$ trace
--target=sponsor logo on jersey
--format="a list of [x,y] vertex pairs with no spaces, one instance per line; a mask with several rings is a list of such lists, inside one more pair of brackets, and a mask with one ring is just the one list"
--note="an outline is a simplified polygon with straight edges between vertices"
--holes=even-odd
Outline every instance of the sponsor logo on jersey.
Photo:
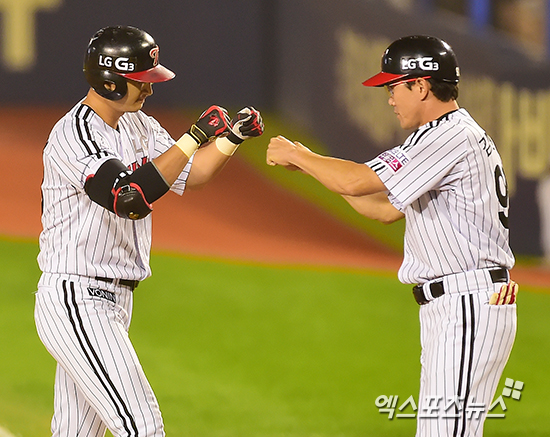
[[104,290],[101,289],[88,287],[88,292],[91,297],[96,297],[107,300],[111,302],[116,303],[116,298],[115,293]]
[[98,66],[108,68],[110,69],[114,67],[116,70],[124,72],[133,72],[136,68],[136,64],[134,59],[126,57],[114,57],[100,54],[98,60]]
[[410,161],[409,157],[402,150],[396,149],[392,149],[392,150],[384,152],[377,157],[380,159],[394,174],[399,170],[406,164]]
[[438,62],[434,61],[433,57],[419,57],[417,58],[401,58],[401,67],[402,71],[404,71],[420,69],[424,71],[435,71],[439,70],[439,66]]

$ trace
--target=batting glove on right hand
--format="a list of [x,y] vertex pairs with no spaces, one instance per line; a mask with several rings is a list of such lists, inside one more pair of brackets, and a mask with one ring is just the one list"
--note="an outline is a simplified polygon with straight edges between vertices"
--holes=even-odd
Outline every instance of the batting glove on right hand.
[[226,109],[222,107],[213,105],[201,114],[199,118],[190,128],[187,132],[196,141],[199,146],[213,140],[219,136],[230,131],[231,121],[228,113]]
[[241,109],[231,121],[230,124],[230,131],[228,138],[231,142],[237,145],[241,143],[246,139],[262,135],[264,131],[264,124],[260,112],[250,106]]

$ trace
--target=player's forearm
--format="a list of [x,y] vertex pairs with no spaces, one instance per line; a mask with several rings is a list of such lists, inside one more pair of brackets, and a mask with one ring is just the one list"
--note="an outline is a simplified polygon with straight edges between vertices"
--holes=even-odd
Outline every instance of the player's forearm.
[[381,222],[385,224],[390,224],[404,218],[404,214],[393,206],[385,193],[376,193],[376,194],[364,196],[351,196],[343,195],[342,197],[359,213],[367,217]]
[[292,142],[281,135],[271,139],[267,149],[266,162],[270,165],[281,165],[291,169],[299,169],[315,178],[331,191],[344,195],[358,196],[371,194],[387,190],[384,185],[374,171],[368,166],[351,161],[316,154],[298,142]]
[[[214,178],[223,168],[231,156],[224,154],[216,147],[214,142],[202,147],[195,152],[193,160],[193,164],[186,184],[188,188],[198,188],[204,185]],[[157,168],[169,185],[173,184],[182,172],[189,159],[177,146],[174,146],[153,161]]]
[[357,196],[367,195],[383,191],[386,189],[374,171],[365,165],[346,160],[319,155],[304,148],[302,149],[297,149],[292,153],[292,157],[289,162],[298,167],[319,181],[328,189],[342,195]]
[[216,146],[215,142],[209,143],[209,145],[202,147],[196,152],[186,186],[189,188],[200,188],[216,177],[221,171],[229,160],[230,156],[221,152]]
[[188,156],[184,153],[175,145],[153,160],[154,164],[169,186],[173,184],[181,173],[189,160]]

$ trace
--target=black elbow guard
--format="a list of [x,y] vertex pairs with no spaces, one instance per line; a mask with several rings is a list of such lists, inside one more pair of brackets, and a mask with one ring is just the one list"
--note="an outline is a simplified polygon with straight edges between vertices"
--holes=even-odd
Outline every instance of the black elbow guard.
[[169,190],[169,186],[160,174],[152,162],[148,162],[127,177],[125,177],[116,182],[114,190],[114,212],[120,217],[135,220],[142,219],[152,212],[152,203],[162,196]]
[[119,217],[126,218],[133,220],[136,220],[144,218],[152,212],[152,205],[147,202],[143,193],[139,186],[131,182],[130,184],[122,186],[115,191],[114,196],[114,211]]
[[116,159],[112,159],[107,161],[97,170],[96,174],[90,175],[86,181],[84,188],[91,200],[114,213],[114,192],[113,188],[116,182],[121,178],[127,177],[130,174],[126,166],[120,161]]
[[120,217],[135,220],[142,219],[152,212],[152,203],[166,193],[170,188],[152,162],[147,163],[132,173],[119,160],[113,159],[104,163],[95,174],[86,181],[85,190],[92,200]]

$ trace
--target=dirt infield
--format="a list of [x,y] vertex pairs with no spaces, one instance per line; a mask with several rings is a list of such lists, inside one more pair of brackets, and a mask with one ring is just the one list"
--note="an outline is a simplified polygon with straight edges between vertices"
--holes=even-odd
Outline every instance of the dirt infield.
[[[237,155],[210,185],[199,191],[188,191],[181,197],[170,193],[155,204],[153,216],[153,245],[155,249],[175,251],[194,255],[227,258],[258,262],[315,265],[397,271],[402,257],[357,230],[343,224],[325,212],[277,186],[255,170]],[[0,234],[36,238],[40,231],[40,186],[42,175],[41,151],[54,124],[69,108],[5,108],[0,108],[0,152],[3,158],[0,162],[0,200],[3,212],[0,216]],[[550,273],[544,270],[515,267],[511,276],[518,282],[541,286],[550,286]],[[150,110],[176,138],[186,130],[189,122],[176,113],[154,110]]]

